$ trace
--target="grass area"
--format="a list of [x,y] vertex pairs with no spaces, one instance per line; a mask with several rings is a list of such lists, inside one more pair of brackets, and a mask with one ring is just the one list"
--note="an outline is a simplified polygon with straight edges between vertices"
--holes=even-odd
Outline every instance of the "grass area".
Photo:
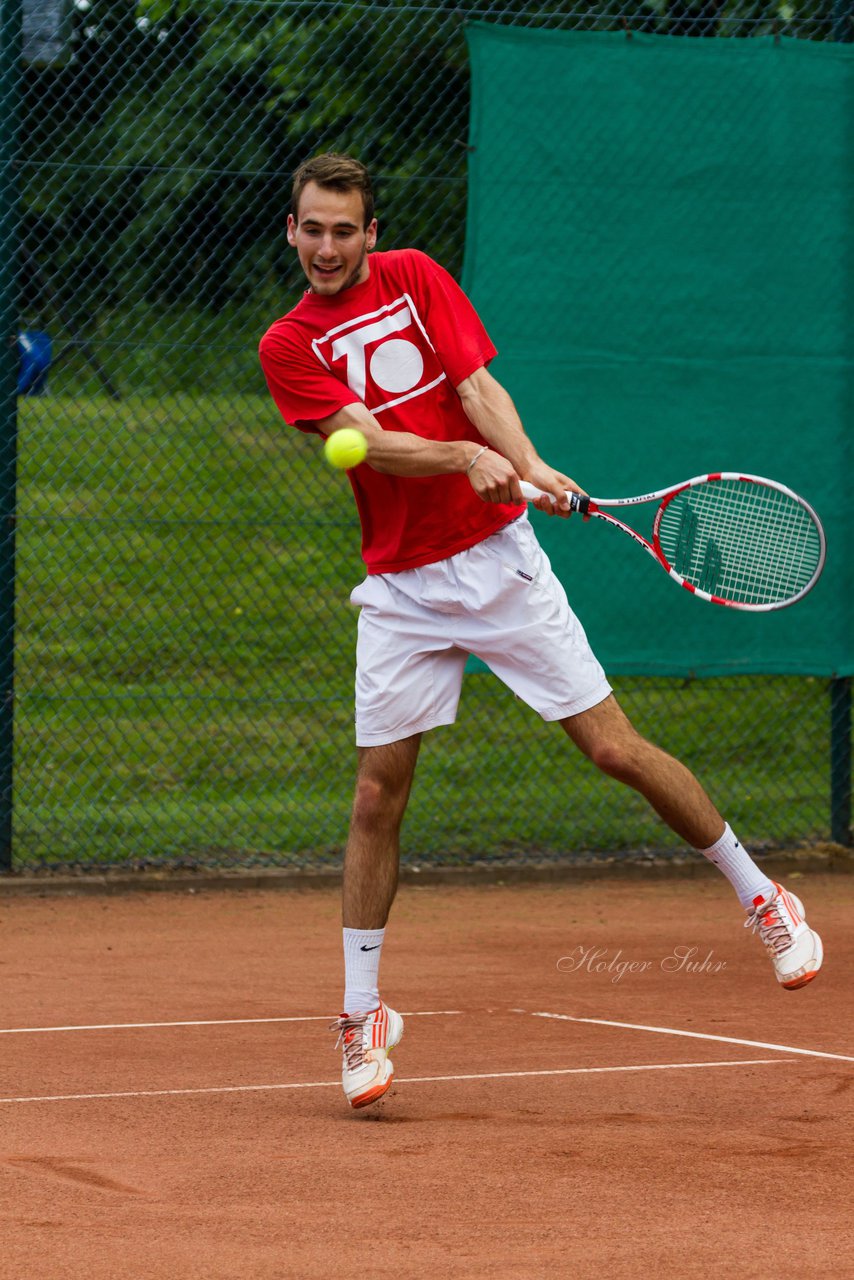
[[[352,690],[356,615],[346,597],[361,575],[358,526],[347,482],[321,465],[317,443],[281,426],[265,395],[233,395],[106,398],[57,394],[21,402],[15,836],[16,866],[301,862],[336,859],[345,836],[353,773]],[[409,858],[449,860],[679,846],[636,796],[601,776],[487,673],[467,677],[458,725],[427,736],[404,835]],[[693,766],[745,840],[767,846],[827,835],[829,799],[827,684],[800,678],[741,678],[690,683],[622,678],[614,685],[638,727]]]

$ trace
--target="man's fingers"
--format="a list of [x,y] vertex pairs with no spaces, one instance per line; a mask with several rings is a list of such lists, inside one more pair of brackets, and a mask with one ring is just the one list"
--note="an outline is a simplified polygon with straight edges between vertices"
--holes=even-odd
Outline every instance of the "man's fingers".
[[493,503],[519,503],[523,501],[519,478],[512,466],[502,455],[493,450],[488,450],[476,456],[476,464],[469,474],[469,479],[475,491],[482,500]]

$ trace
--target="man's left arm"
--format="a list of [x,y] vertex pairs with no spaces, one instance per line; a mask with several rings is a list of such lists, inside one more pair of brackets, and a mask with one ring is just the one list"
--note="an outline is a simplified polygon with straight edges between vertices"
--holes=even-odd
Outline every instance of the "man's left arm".
[[466,414],[483,438],[492,448],[481,454],[469,472],[469,478],[475,490],[483,500],[494,502],[519,501],[518,480],[526,480],[552,495],[557,501],[557,507],[547,498],[537,500],[535,506],[549,514],[567,516],[571,513],[566,490],[584,492],[569,476],[552,468],[541,459],[526,432],[510,395],[485,367],[481,367],[455,387]]

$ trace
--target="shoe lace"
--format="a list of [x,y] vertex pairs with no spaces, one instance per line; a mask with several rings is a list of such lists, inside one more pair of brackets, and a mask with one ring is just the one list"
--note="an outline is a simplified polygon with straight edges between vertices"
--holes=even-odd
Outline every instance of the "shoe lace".
[[748,916],[744,927],[758,932],[760,939],[769,950],[778,955],[792,945],[793,941],[789,924],[781,911],[779,902],[775,899],[768,903],[760,904],[749,909]]
[[329,1030],[337,1030],[338,1036],[335,1045],[335,1050],[342,1044],[348,1070],[352,1071],[359,1067],[364,1060],[363,1029],[369,1015],[365,1012],[351,1015],[342,1015],[330,1024]]

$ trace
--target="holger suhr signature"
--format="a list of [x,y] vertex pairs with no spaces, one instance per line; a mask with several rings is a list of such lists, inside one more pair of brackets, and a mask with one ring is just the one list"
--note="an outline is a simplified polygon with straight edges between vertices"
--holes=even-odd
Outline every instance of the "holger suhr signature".
[[559,958],[556,969],[564,973],[610,974],[612,983],[620,982],[627,974],[639,974],[649,972],[656,967],[665,973],[718,974],[726,968],[726,961],[716,959],[711,949],[701,959],[699,948],[695,946],[677,946],[666,956],[657,961],[624,958],[622,949],[613,952],[601,947],[586,947],[580,944],[570,954]]

